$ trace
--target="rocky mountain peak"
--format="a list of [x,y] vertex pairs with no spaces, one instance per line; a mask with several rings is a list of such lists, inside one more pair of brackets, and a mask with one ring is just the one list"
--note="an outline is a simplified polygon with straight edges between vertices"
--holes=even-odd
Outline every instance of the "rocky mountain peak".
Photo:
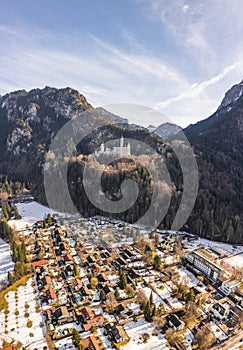
[[240,83],[236,84],[229,89],[226,93],[218,109],[219,110],[226,107],[230,107],[229,108],[239,100],[243,93],[243,79]]

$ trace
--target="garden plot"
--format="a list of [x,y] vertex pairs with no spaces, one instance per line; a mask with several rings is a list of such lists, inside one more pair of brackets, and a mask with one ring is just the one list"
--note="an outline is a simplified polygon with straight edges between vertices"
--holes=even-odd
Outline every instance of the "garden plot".
[[18,287],[16,291],[10,291],[5,297],[8,305],[6,309],[0,312],[0,328],[6,334],[13,339],[20,342],[31,350],[36,348],[41,349],[47,345],[45,339],[44,335],[45,327],[41,315],[39,311],[37,302],[35,298],[34,289],[32,285],[34,279],[30,278],[25,286]]
[[[148,323],[143,318],[135,322],[131,322],[127,323],[124,327],[130,339],[129,343],[126,345],[121,347],[122,350],[135,350],[133,349],[142,350],[165,350],[170,349],[166,345],[167,342],[163,335],[159,334],[160,335],[155,335],[157,332],[155,328],[152,324]],[[144,340],[143,335],[145,334],[149,336],[146,342]]]
[[178,270],[180,277],[180,282],[183,282],[183,280],[185,281],[187,286],[190,288],[194,286],[197,286],[200,282],[192,273],[185,268],[180,268],[182,269],[178,269]]
[[159,296],[150,289],[151,288],[146,287],[141,289],[145,294],[148,299],[150,298],[151,293],[152,291],[153,302],[156,306],[157,308],[162,301],[160,296]]

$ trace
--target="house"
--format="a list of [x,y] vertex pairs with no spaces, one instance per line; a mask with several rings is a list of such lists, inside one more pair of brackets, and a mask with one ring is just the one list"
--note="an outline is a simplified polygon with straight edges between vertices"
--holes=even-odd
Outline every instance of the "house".
[[106,274],[102,273],[97,276],[97,277],[100,283],[104,283],[109,282],[108,276]]
[[47,261],[45,260],[39,260],[41,261],[36,261],[32,263],[32,265],[35,269],[36,268],[43,266],[47,264]]
[[238,280],[227,280],[223,282],[222,283],[222,284],[220,288],[223,292],[224,293],[227,295],[228,295],[235,292],[238,288],[239,286],[240,288],[241,282]]
[[[62,306],[58,308],[57,308],[54,313],[53,316],[53,320],[59,323],[64,323],[72,321],[72,318],[69,312],[68,311],[67,307]],[[53,321],[52,323],[54,323]]]
[[49,304],[51,303],[55,303],[57,300],[57,296],[55,290],[52,288],[51,288],[47,290],[46,295],[47,300]]
[[43,220],[38,220],[40,221],[36,221],[36,224],[35,222],[34,227],[39,228],[43,228],[44,222]]
[[81,338],[80,344],[83,345],[84,349],[87,350],[101,350],[102,348],[100,344],[101,344],[101,341],[95,337],[94,336],[90,336],[90,337],[82,339]]
[[215,255],[205,249],[200,248],[187,254],[185,258],[188,262],[198,270],[203,273],[206,277],[214,282],[218,281],[218,278],[224,273],[224,269],[217,264],[217,260]]
[[123,341],[129,340],[129,338],[123,327],[121,325],[109,324],[106,328],[112,338],[114,342],[119,343]]
[[90,290],[88,289],[86,285],[83,285],[80,290],[81,293],[83,297],[89,297],[91,294]]
[[169,326],[171,327],[176,331],[182,330],[184,327],[184,322],[183,322],[174,314],[170,314],[166,316],[166,320],[167,320]]
[[226,319],[230,311],[230,305],[226,304],[223,304],[219,302],[217,302],[217,303],[213,305],[211,309],[211,313],[218,319],[223,320],[221,319]]
[[41,280],[41,281],[43,285],[43,287],[51,288],[52,286],[52,281],[50,276],[44,276]]
[[69,254],[65,254],[64,257],[63,256],[65,262],[73,262],[73,257]]
[[76,278],[75,278],[72,280],[72,284],[75,290],[80,290],[82,286],[82,281],[80,279]]
[[87,257],[87,263],[88,261],[89,265],[95,264],[96,262],[96,260],[94,256],[90,255]]
[[84,320],[85,321],[86,321],[94,317],[95,315],[93,311],[92,311],[90,307],[83,307],[80,311],[80,313],[82,317]]
[[85,331],[89,331],[92,327],[95,327],[103,325],[104,321],[104,320],[103,316],[99,315],[98,316],[94,316],[93,318],[87,320],[86,323],[83,324],[83,327]]

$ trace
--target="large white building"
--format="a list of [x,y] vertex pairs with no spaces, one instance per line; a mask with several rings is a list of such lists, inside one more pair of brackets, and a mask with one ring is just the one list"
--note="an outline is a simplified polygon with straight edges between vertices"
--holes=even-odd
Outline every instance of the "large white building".
[[125,145],[123,135],[120,139],[119,146],[113,147],[111,148],[105,147],[104,143],[101,144],[100,150],[95,152],[96,157],[99,158],[100,156],[115,157],[113,156],[121,158],[130,156],[131,154],[131,152],[130,143],[126,144],[128,145]]
[[186,255],[186,260],[191,263],[194,267],[200,271],[208,278],[213,281],[217,281],[219,276],[221,276],[224,272],[224,271],[217,263],[214,255],[204,249],[199,249],[194,251],[193,251]]

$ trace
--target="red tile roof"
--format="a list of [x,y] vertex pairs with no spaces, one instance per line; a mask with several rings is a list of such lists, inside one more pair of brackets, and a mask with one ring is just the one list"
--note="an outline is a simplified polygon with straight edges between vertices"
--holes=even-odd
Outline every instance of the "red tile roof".
[[85,319],[87,318],[91,318],[95,316],[94,312],[92,311],[90,307],[85,307],[81,309],[80,312]]
[[98,326],[103,324],[104,323],[104,319],[103,316],[99,315],[97,316],[96,316],[88,320],[87,320],[85,324],[83,324],[83,327],[85,331],[89,331],[91,328],[92,327]]
[[45,260],[39,260],[41,261],[37,261],[32,263],[33,267],[39,267],[47,264],[47,261]]
[[51,288],[47,290],[46,295],[48,299],[57,299],[57,296],[55,290],[52,288]]

